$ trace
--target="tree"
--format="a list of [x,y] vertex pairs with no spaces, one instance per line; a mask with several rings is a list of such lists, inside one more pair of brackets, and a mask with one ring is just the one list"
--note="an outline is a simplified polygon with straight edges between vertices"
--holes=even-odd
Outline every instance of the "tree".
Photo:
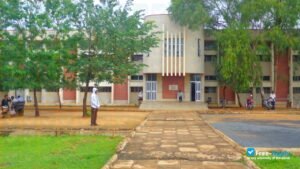
[[135,74],[141,69],[143,65],[134,63],[130,58],[134,53],[145,53],[147,52],[158,43],[157,33],[152,31],[154,27],[153,23],[141,21],[143,16],[141,11],[132,12],[131,7],[131,1],[129,0],[125,6],[121,7],[116,0],[108,0],[100,4],[95,4],[93,0],[81,0],[76,5],[76,13],[72,16],[75,16],[73,24],[76,30],[73,36],[78,37],[78,44],[80,49],[79,56],[75,62],[75,66],[69,68],[69,70],[76,73],[79,83],[85,85],[85,89],[83,101],[83,117],[87,116],[87,94],[89,85],[91,81],[98,83],[105,81],[116,83],[122,83],[126,80],[128,76]]
[[251,36],[248,31],[242,28],[231,27],[222,31],[222,33],[219,33],[218,38],[221,50],[222,50],[220,58],[220,63],[218,68],[220,77],[226,85],[232,89],[237,93],[238,103],[241,108],[243,103],[241,103],[239,93],[244,92],[249,92],[250,87],[259,85],[260,79],[257,79],[257,77],[260,77],[261,72],[259,72],[260,66],[258,58],[253,51],[251,47],[252,40]]
[[270,44],[274,47],[269,47],[269,50],[273,50],[274,56],[274,82],[275,80],[274,89],[275,91],[278,90],[276,81],[281,80],[289,82],[289,78],[283,78],[279,76],[288,76],[281,73],[277,72],[278,64],[280,57],[288,56],[291,50],[299,50],[300,35],[298,29],[299,29],[300,13],[300,1],[290,0],[252,0],[250,1],[243,1],[241,6],[242,16],[242,21],[247,24],[250,29],[256,29],[263,30],[259,37],[265,42]]
[[53,36],[49,36],[48,31],[51,27],[51,21],[46,10],[45,5],[46,1],[33,0],[25,1],[14,0],[12,1],[6,1],[6,8],[4,8],[6,15],[5,25],[4,30],[12,29],[12,31],[5,31],[3,38],[5,42],[1,49],[2,57],[6,63],[3,65],[4,87],[10,89],[28,89],[33,90],[34,98],[35,116],[37,117],[40,115],[38,106],[37,91],[43,88],[51,87],[48,85],[58,81],[58,72],[62,72],[60,63],[61,59],[61,55],[55,48],[51,47],[49,41],[54,42]]
[[249,90],[250,87],[255,87],[261,80],[261,67],[259,66],[259,61],[256,55],[256,51],[252,49],[251,32],[245,24],[241,20],[241,0],[193,0],[189,1],[179,0],[172,0],[171,6],[168,9],[173,19],[181,25],[186,25],[191,29],[198,29],[202,26],[210,33],[215,36],[218,43],[220,52],[217,64],[217,72],[219,81],[226,86],[230,87],[233,91],[237,93],[239,106],[243,106],[240,101],[239,93]]
[[53,78],[50,79],[53,80],[45,85],[45,89],[57,92],[57,95],[59,103],[59,107],[62,108],[62,104],[59,89],[62,88],[68,88],[72,89],[76,88],[76,79],[72,79],[68,78],[64,75],[64,68],[68,68],[70,61],[77,57],[75,50],[77,46],[73,38],[70,38],[70,35],[73,30],[70,23],[72,22],[70,14],[75,10],[75,6],[71,0],[47,0],[45,4],[46,13],[48,14],[50,26],[52,31],[50,35],[47,36],[49,37],[46,42],[48,50],[52,50],[56,51],[59,55],[56,60],[56,67],[52,74]]

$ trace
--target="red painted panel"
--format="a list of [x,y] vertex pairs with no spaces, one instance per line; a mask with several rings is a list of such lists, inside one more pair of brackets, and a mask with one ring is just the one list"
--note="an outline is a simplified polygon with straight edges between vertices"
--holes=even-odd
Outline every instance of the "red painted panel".
[[[76,90],[64,89],[63,92],[63,99],[66,100],[76,100]],[[70,81],[74,79],[75,77],[76,79],[76,74],[72,72],[70,72],[66,69],[64,69],[64,75],[66,80],[70,80]]]
[[114,100],[128,100],[128,82],[127,82],[123,84],[115,84],[114,87]]
[[66,100],[76,100],[76,90],[74,90],[64,89],[63,92],[63,99]]
[[163,98],[166,99],[176,99],[177,97],[177,93],[178,91],[169,90],[169,85],[178,85],[178,90],[181,90],[184,94],[184,78],[182,75],[181,77],[175,76],[165,76],[162,78],[163,92]]
[[276,97],[280,99],[281,98],[288,98],[289,90],[289,57],[288,52],[284,52],[286,53],[281,54],[276,57],[277,59],[277,64],[276,68],[277,72],[276,81]]
[[[227,87],[226,86],[225,93],[225,98],[227,101],[231,101],[234,102],[235,100],[235,94],[233,90],[231,88]],[[219,90],[220,95],[220,99],[223,99],[224,98],[223,91],[224,87],[220,87]]]

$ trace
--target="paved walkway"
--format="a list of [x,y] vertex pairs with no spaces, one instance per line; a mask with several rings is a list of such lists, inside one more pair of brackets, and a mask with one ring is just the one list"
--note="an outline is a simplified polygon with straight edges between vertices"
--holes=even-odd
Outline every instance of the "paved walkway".
[[148,120],[141,128],[127,145],[124,150],[120,152],[118,160],[113,164],[112,169],[243,169],[248,168],[239,162],[243,156],[236,151],[233,147],[216,133],[195,113],[153,113],[149,115]]

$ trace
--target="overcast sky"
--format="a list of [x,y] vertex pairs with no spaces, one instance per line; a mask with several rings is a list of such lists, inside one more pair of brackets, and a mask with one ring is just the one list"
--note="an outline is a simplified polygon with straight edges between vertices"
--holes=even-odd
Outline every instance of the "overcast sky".
[[[171,0],[134,0],[133,6],[133,10],[145,10],[145,15],[156,14],[166,14],[167,12],[166,8],[167,9],[169,7],[170,3]],[[120,0],[118,1],[122,4],[125,4],[127,0]]]

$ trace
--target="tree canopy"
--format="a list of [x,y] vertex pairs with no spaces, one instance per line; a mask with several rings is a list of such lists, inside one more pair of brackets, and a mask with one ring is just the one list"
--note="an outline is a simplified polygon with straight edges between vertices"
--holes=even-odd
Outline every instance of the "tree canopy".
[[133,54],[140,53],[146,53],[158,44],[157,32],[152,31],[154,27],[154,23],[142,21],[143,11],[131,11],[132,0],[128,0],[125,6],[120,6],[117,0],[107,0],[100,3],[95,3],[94,0],[81,0],[77,1],[69,0],[31,0],[27,1],[17,0],[8,1],[0,0],[1,13],[0,20],[0,36],[1,40],[0,45],[1,68],[1,86],[6,89],[29,89],[33,90],[36,116],[39,116],[38,104],[36,92],[41,89],[55,90],[59,88],[72,88],[86,86],[83,111],[86,116],[86,100],[88,88],[91,81],[98,83],[104,81],[118,83],[124,83],[128,76],[138,73],[143,65],[135,63],[130,59]]

